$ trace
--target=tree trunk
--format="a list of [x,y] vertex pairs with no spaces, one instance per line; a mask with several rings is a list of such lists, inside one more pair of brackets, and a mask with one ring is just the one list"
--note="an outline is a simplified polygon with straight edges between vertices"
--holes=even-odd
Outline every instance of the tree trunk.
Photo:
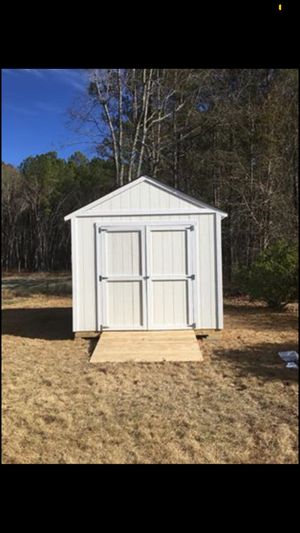
[[145,96],[144,113],[143,117],[142,134],[141,145],[137,172],[137,176],[140,176],[142,167],[146,141],[148,128],[147,124],[148,120],[148,116],[149,102],[151,91],[152,81],[153,69],[150,70],[147,81],[146,74],[146,68],[145,70],[145,76],[144,81],[146,89]]

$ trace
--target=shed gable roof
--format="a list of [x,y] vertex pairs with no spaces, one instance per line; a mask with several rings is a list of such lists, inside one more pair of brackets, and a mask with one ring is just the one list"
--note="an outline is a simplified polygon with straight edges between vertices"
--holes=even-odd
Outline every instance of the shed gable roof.
[[183,211],[198,212],[204,211],[217,212],[224,218],[228,215],[226,213],[210,205],[191,197],[184,193],[167,185],[147,176],[141,176],[141,177],[121,187],[99,199],[65,216],[64,220],[68,220],[76,216],[96,216],[116,214],[138,214],[146,211],[159,213],[174,211],[179,213]]

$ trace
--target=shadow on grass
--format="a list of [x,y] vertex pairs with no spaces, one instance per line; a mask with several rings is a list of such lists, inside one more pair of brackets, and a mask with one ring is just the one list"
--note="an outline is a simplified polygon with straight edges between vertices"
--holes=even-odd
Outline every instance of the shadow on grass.
[[38,308],[30,309],[26,308],[2,309],[2,334],[35,339],[56,340],[62,340],[73,339],[72,326],[72,307],[63,308],[59,307],[57,308]]
[[220,349],[214,350],[214,354],[221,360],[233,365],[235,374],[239,377],[249,377],[253,375],[259,379],[266,381],[275,380],[292,381],[297,383],[299,374],[297,369],[289,369],[285,368],[285,364],[279,357],[278,352],[283,351],[298,351],[298,345],[295,343],[262,343],[252,346],[247,346],[236,349],[224,350]]
[[88,350],[88,355],[91,357],[94,351],[99,340],[99,337],[97,337],[89,339]]
[[294,314],[287,310],[282,312],[272,311],[268,308],[263,306],[257,306],[244,304],[242,305],[236,305],[233,303],[224,303],[224,312],[225,318],[233,318],[238,323],[242,323],[246,327],[253,327],[257,330],[264,330],[273,329],[282,331],[286,329],[298,329],[298,318],[296,313]]

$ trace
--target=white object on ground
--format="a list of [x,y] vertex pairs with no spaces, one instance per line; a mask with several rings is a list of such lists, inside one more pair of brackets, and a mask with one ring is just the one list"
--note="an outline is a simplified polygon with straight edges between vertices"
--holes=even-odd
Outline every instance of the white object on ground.
[[293,351],[288,351],[284,352],[279,352],[278,354],[281,358],[286,364],[286,368],[299,368],[299,356],[297,352]]
[[289,362],[286,364],[286,368],[294,368],[298,369],[298,365],[294,362]]

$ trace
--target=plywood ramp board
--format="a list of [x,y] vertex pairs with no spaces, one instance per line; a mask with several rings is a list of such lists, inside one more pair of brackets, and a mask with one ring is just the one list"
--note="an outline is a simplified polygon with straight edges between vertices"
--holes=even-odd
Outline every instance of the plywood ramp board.
[[203,357],[197,340],[193,330],[186,330],[174,331],[133,331],[103,332],[96,346],[91,358],[90,362],[94,363],[101,362],[128,362],[132,361],[137,362],[188,361],[202,361]]

